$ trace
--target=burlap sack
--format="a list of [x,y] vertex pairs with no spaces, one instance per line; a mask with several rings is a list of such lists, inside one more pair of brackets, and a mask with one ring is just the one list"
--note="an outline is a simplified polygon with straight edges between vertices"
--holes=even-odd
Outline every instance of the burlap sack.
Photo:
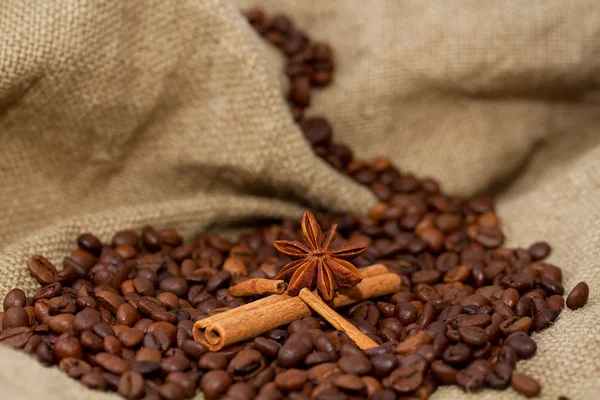
[[[264,217],[294,216],[309,206],[363,213],[375,202],[371,194],[316,159],[291,119],[282,98],[281,60],[248,27],[236,7],[252,5],[252,1],[201,0],[155,1],[4,0],[0,5],[0,273],[0,298],[15,285],[31,291],[36,286],[23,265],[28,255],[35,252],[60,262],[81,231],[92,231],[107,240],[116,229],[139,228],[148,223],[178,228],[188,237],[199,231],[225,229],[229,224]],[[544,385],[543,398],[594,399],[600,397],[600,228],[600,115],[597,111],[600,70],[600,9],[594,0],[534,0],[523,2],[456,0],[451,2],[274,0],[262,2],[269,11],[286,11],[314,37],[332,42],[339,68],[334,86],[315,95],[311,113],[323,113],[333,120],[336,139],[351,145],[362,158],[388,154],[401,168],[441,179],[448,190],[465,194],[491,189],[499,193],[499,209],[510,244],[526,246],[538,239],[547,239],[555,246],[551,261],[563,267],[566,290],[583,279],[591,285],[589,305],[576,312],[565,310],[554,326],[536,337],[539,352],[532,360],[520,363],[518,369],[538,378]],[[56,369],[47,369],[22,354],[0,347],[0,397],[8,399],[116,399],[115,395],[91,392]],[[458,399],[471,397],[454,388],[442,388],[433,398]],[[482,392],[485,399],[519,399],[515,392]]]

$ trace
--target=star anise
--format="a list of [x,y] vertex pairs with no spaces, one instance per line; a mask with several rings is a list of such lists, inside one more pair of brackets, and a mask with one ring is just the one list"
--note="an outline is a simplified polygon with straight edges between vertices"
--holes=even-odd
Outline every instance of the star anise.
[[347,261],[361,254],[367,249],[366,247],[346,245],[331,250],[331,246],[336,234],[337,224],[334,224],[324,237],[322,231],[313,214],[309,212],[305,212],[302,219],[302,232],[306,245],[296,241],[279,240],[274,242],[274,246],[281,252],[289,256],[293,261],[283,267],[277,275],[277,279],[289,280],[288,293],[292,295],[297,295],[303,287],[312,290],[316,287],[324,300],[331,300],[334,296],[335,292],[338,288],[355,286],[362,280],[362,276],[355,266]]

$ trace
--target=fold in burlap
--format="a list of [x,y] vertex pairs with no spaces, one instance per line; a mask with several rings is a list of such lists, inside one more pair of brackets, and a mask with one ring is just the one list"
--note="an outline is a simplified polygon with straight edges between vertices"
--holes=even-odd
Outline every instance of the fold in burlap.
[[[15,285],[31,290],[36,286],[23,265],[29,253],[42,253],[59,263],[82,231],[92,231],[107,240],[115,230],[148,225],[177,227],[189,238],[198,232],[256,218],[294,216],[309,207],[363,213],[375,202],[372,195],[316,158],[291,119],[282,95],[281,60],[255,35],[236,9],[255,3],[246,0],[233,4],[224,0],[115,1],[4,0],[0,5],[0,243],[0,297]],[[350,144],[361,159],[387,154],[404,170],[441,179],[446,190],[467,194],[489,189],[499,192],[499,209],[510,244],[524,246],[545,238],[555,246],[550,261],[564,268],[564,284],[568,291],[580,280],[588,281],[592,293],[587,307],[575,312],[566,309],[552,328],[537,336],[538,352],[534,359],[520,363],[518,369],[540,379],[544,386],[543,398],[595,399],[600,391],[600,228],[600,115],[597,111],[600,70],[600,10],[595,1],[534,0],[527,3],[460,0],[450,2],[394,1],[278,1],[262,1],[268,11],[286,11],[314,38],[330,41],[335,49],[338,69],[334,86],[314,95],[311,114],[323,113],[333,120],[336,140]],[[88,390],[55,369],[47,369],[22,354],[0,347],[0,383],[2,398],[93,399],[117,397]],[[433,398],[458,399],[470,397],[454,388],[442,388]],[[482,392],[485,399],[519,398],[514,392]]]

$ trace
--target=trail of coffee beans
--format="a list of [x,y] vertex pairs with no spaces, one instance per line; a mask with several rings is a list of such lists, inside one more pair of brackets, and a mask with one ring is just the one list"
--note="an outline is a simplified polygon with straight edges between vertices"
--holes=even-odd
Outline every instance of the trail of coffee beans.
[[[324,229],[338,222],[340,234],[334,246],[350,243],[369,246],[368,251],[355,260],[358,267],[381,262],[403,279],[403,290],[391,296],[362,302],[342,310],[342,315],[382,346],[361,352],[344,333],[333,330],[322,318],[307,317],[248,341],[213,353],[192,339],[193,322],[256,299],[231,298],[226,288],[251,277],[273,278],[288,259],[277,253],[271,243],[279,239],[300,240],[299,221],[291,220],[259,228],[233,242],[213,234],[204,234],[189,244],[174,230],[145,227],[142,232],[120,231],[106,244],[90,233],[82,234],[60,270],[42,255],[32,255],[26,266],[42,286],[30,297],[20,289],[12,289],[3,300],[4,312],[0,314],[0,343],[26,352],[47,366],[54,365],[91,389],[115,391],[127,399],[189,399],[200,389],[207,399],[338,399],[425,399],[441,385],[456,385],[471,393],[486,388],[500,391],[510,386],[527,397],[539,395],[542,386],[534,377],[513,373],[518,361],[535,356],[536,344],[528,334],[548,328],[559,315],[565,304],[561,268],[544,261],[552,249],[543,241],[526,248],[500,248],[505,238],[491,197],[479,196],[469,199],[442,193],[437,182],[400,172],[387,158],[378,158],[369,163],[355,159],[347,146],[331,143],[332,128],[325,118],[304,119],[303,111],[309,104],[312,85],[323,86],[333,79],[332,51],[326,43],[313,43],[283,15],[268,17],[256,8],[246,14],[251,25],[268,40],[282,49],[288,58],[287,72],[291,79],[290,109],[318,155],[335,167],[371,188],[381,201],[365,217],[325,215],[319,217]],[[567,296],[566,305],[575,310],[585,305],[590,290],[583,281]]]

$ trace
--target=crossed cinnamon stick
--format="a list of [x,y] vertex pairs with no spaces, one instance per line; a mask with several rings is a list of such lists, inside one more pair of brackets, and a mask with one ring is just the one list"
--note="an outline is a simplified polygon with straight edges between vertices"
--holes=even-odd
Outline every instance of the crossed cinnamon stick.
[[226,346],[258,336],[277,327],[311,315],[311,308],[318,312],[336,328],[345,332],[354,340],[359,347],[364,349],[377,346],[377,344],[336,313],[327,311],[328,307],[338,308],[371,298],[384,296],[399,291],[401,286],[400,276],[388,272],[386,267],[380,264],[376,264],[371,266],[359,269],[363,279],[360,283],[353,287],[339,290],[335,297],[330,302],[326,303],[307,289],[303,289],[298,297],[293,297],[286,294],[274,294],[256,301],[198,321],[194,325],[193,332],[195,340],[203,344],[212,351],[217,351]]

